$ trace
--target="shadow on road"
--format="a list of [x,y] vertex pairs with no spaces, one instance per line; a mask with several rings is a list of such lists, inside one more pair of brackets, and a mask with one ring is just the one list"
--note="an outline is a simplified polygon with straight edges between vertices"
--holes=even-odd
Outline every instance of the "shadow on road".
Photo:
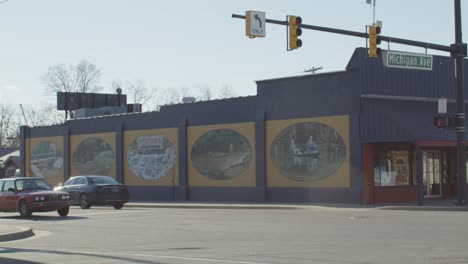
[[0,263],[5,264],[41,264],[41,262],[27,261],[18,259],[4,258],[0,257]]
[[[0,247],[0,255],[6,253],[39,253],[43,254],[64,255],[73,255],[89,257],[96,259],[100,259],[110,261],[112,260],[117,261],[122,261],[128,263],[156,264],[166,264],[161,262],[141,260],[133,258],[127,257],[120,257],[94,253],[78,252],[70,251],[72,252],[53,250],[30,249],[20,248],[12,248]],[[3,264],[16,263],[23,264],[27,264],[32,263],[30,264],[42,263],[38,262],[24,261],[15,259],[1,258],[0,256],[0,263]],[[7,262],[11,260],[13,262]]]
[[16,215],[14,216],[0,217],[2,219],[11,219],[15,220],[32,221],[68,221],[75,220],[88,219],[88,217],[76,216],[69,216],[65,217],[55,216],[49,216],[33,215],[29,218],[23,218],[18,215]]

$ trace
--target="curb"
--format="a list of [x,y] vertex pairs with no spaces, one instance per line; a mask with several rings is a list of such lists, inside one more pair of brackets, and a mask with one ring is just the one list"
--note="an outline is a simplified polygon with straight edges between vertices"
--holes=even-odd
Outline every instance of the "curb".
[[209,204],[187,203],[157,203],[135,202],[125,203],[125,207],[132,208],[169,208],[192,209],[254,209],[291,210],[302,210],[310,208],[337,209],[346,209],[350,210],[354,209],[359,210],[359,209],[376,210],[395,210],[418,211],[468,211],[468,206],[446,206],[428,205],[424,206],[406,205],[380,205],[367,207],[358,205],[349,205],[319,204],[300,205],[296,204],[292,205],[275,204],[277,205],[253,204]]
[[417,211],[449,211],[464,212],[468,211],[468,207],[460,206],[462,207],[454,206],[445,206],[447,207],[441,206],[385,206],[387,207],[382,207],[376,208],[374,209],[383,210],[396,210]]
[[254,205],[239,205],[217,204],[156,204],[150,203],[146,204],[142,203],[143,204],[137,203],[139,204],[131,203],[127,203],[124,207],[135,208],[170,208],[193,209],[262,209],[285,210],[292,210],[305,209],[298,206],[276,206]]
[[0,235],[0,242],[3,242],[16,240],[28,238],[34,236],[35,234],[32,230],[31,228],[21,227],[20,227],[15,228],[20,230],[18,231],[9,233],[1,234]]

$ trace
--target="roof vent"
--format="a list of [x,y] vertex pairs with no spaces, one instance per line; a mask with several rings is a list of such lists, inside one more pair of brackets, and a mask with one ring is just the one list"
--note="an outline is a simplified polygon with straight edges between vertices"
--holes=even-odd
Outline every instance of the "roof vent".
[[127,112],[130,113],[137,113],[142,112],[142,104],[138,104],[137,103],[133,104],[127,104]]
[[193,103],[195,102],[195,98],[193,97],[184,97],[182,100],[183,103]]

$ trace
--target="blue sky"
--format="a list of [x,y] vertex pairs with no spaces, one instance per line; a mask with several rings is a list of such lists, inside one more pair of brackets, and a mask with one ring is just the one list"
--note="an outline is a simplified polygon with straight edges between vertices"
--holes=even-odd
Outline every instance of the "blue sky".
[[[290,52],[286,51],[286,30],[283,26],[267,24],[266,38],[248,39],[245,35],[245,20],[231,18],[232,13],[243,14],[247,10],[265,11],[267,18],[281,20],[287,15],[298,15],[302,17],[302,23],[364,32],[365,26],[372,23],[372,7],[363,0],[346,0],[324,1],[311,0],[291,1],[267,0],[224,0],[172,1],[148,0],[10,0],[0,5],[0,103],[11,104],[38,105],[43,102],[56,103],[55,95],[46,93],[41,78],[50,66],[58,63],[75,64],[84,59],[94,63],[102,72],[101,84],[104,88],[103,92],[113,92],[111,86],[112,80],[144,80],[147,87],[156,87],[160,90],[188,86],[193,93],[197,93],[196,87],[210,85],[214,91],[227,84],[239,96],[256,94],[255,80],[259,80],[301,74],[305,69],[321,66],[327,71],[343,70],[355,48],[366,46],[365,39],[308,30],[304,30],[302,38],[303,48]],[[448,45],[454,42],[453,0],[376,0],[376,18],[383,21],[382,35],[391,36]],[[390,44],[390,49],[425,53],[424,49]],[[462,15],[464,42],[468,42],[468,15]],[[462,1],[462,14],[468,14],[468,1]],[[429,50],[430,54],[447,55],[447,53]],[[387,43],[381,43],[382,48],[388,48]]]

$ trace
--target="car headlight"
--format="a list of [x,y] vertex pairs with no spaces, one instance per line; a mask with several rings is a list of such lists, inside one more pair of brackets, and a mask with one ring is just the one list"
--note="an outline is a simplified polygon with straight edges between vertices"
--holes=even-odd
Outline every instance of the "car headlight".
[[68,198],[68,196],[66,195],[62,195],[61,199],[62,197],[62,200],[67,200]]
[[44,195],[43,197],[42,195],[40,198],[41,201],[44,201],[45,199]]
[[35,201],[39,201],[40,199],[37,195],[34,199]]

